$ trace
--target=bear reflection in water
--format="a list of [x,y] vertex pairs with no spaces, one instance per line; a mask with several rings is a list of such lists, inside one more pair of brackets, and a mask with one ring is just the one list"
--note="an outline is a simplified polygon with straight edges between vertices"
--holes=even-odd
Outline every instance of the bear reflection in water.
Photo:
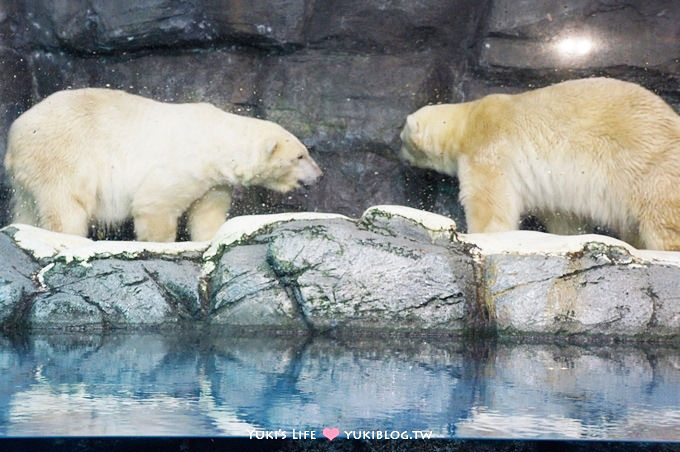
[[164,103],[116,90],[87,88],[57,92],[46,98],[19,117],[10,127],[5,165],[9,173],[14,192],[14,222],[29,224],[60,232],[87,236],[90,224],[117,225],[132,216],[137,239],[145,241],[175,241],[179,216],[186,212],[189,232],[192,240],[207,240],[212,238],[227,216],[234,186],[260,186],[284,193],[315,181],[323,174],[304,146],[293,134],[273,122],[227,113],[208,103],[174,104]]
[[416,166],[458,176],[460,184],[460,199],[465,210],[469,232],[498,232],[518,229],[522,214],[533,213],[553,233],[576,233],[583,229],[584,222],[593,222],[611,229],[634,246],[662,250],[680,250],[680,117],[658,96],[636,84],[605,78],[593,78],[569,81],[515,95],[490,95],[472,102],[426,106],[408,116],[402,134],[402,158]]

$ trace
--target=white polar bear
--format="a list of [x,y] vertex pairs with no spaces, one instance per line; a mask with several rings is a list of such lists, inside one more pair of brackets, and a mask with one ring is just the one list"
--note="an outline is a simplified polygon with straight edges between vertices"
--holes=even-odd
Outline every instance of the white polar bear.
[[470,232],[494,232],[518,229],[521,214],[532,212],[544,220],[549,231],[559,233],[574,232],[582,221],[592,221],[618,232],[629,243],[651,249],[680,250],[680,117],[659,97],[636,84],[605,78],[594,78],[569,81],[515,95],[490,95],[473,102],[427,106],[409,115],[402,133],[402,158],[417,166],[459,176],[460,194]]
[[231,204],[232,187],[256,185],[283,192],[314,182],[322,173],[304,146],[296,137],[275,123],[228,113],[206,103],[174,104],[160,102],[116,90],[88,88],[62,91],[51,95],[20,116],[10,127],[5,163],[14,191],[14,222],[29,224],[60,232],[86,236],[91,223],[114,225],[132,216],[137,239],[144,241],[175,241],[178,218],[187,211],[189,232],[192,240],[209,240],[224,222]]

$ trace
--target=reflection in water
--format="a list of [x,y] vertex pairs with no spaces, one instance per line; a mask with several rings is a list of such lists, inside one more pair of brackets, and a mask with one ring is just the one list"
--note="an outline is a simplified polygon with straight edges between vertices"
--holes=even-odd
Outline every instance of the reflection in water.
[[118,336],[74,335],[35,336],[19,342],[0,339],[0,436],[49,435],[211,435],[246,436],[253,430],[316,430],[319,437],[323,427],[339,427],[343,438],[345,431],[425,430],[439,437],[619,439],[680,440],[680,351],[670,347],[586,347],[547,345],[500,345],[430,340],[351,341],[296,338],[217,338],[186,335],[139,334]]

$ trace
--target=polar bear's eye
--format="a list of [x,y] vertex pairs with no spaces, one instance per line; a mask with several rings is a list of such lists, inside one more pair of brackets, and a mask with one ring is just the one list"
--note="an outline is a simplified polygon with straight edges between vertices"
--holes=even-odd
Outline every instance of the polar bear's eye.
[[297,158],[298,160],[303,159],[304,155],[301,154],[297,156]]

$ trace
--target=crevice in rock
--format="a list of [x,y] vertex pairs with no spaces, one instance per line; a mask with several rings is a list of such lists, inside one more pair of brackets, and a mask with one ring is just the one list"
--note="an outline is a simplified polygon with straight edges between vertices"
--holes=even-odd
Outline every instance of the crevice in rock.
[[[280,284],[297,313],[309,331],[313,333],[317,331],[316,328],[308,317],[303,308],[304,300],[297,281],[291,279],[287,277],[278,277],[278,283]],[[228,306],[232,307],[236,304],[244,300],[246,295],[235,302],[228,305]]]
[[495,315],[495,306],[494,302],[495,294],[490,294],[487,286],[486,263],[484,258],[474,253],[469,248],[468,253],[472,260],[473,282],[475,286],[475,298],[473,306],[477,307],[471,315],[472,321],[471,329],[474,331],[489,331],[495,334],[496,330]]
[[525,27],[520,27],[501,31],[489,32],[485,37],[487,38],[509,40],[517,41],[521,42],[538,43],[544,43],[546,40],[538,38],[524,35],[521,30]]
[[149,281],[149,278],[143,278],[141,279],[129,282],[124,284],[124,287],[133,287],[141,285]]
[[113,270],[100,273],[91,276],[87,276],[76,280],[69,281],[63,284],[59,285],[42,285],[38,279],[38,275],[48,267],[43,267],[36,275],[34,280],[42,290],[47,291],[59,292],[59,290],[77,283],[90,280],[99,280],[102,278],[106,277],[120,273],[120,271]]
[[586,12],[585,17],[592,17],[598,14],[605,14],[617,11],[622,11],[628,9],[632,10],[635,14],[642,18],[646,20],[649,16],[644,14],[639,8],[639,6],[633,2],[624,2],[616,4],[608,3],[602,1],[598,1],[592,8],[590,11]]
[[416,310],[425,308],[432,304],[439,302],[445,305],[455,305],[460,303],[464,301],[464,297],[462,292],[457,292],[457,293],[444,296],[435,296],[431,297],[423,302],[419,304],[406,307],[397,311],[399,313],[411,310]]
[[413,251],[408,250],[402,247],[394,246],[388,242],[382,242],[372,238],[366,239],[360,239],[356,242],[362,245],[367,246],[381,250],[385,252],[399,256],[408,258],[414,260],[419,260],[424,256]]
[[[279,281],[275,279],[269,284],[262,286],[255,292],[250,292],[242,296],[227,303],[223,303],[220,307],[213,306],[209,313],[210,315],[222,313],[220,312],[233,309],[236,306],[249,299],[254,297],[257,298],[259,292],[267,291],[275,286]],[[225,286],[222,284],[221,288]]]
[[117,42],[112,42],[109,47],[103,45],[93,48],[84,48],[75,46],[66,41],[60,40],[57,46],[43,45],[37,45],[21,49],[27,55],[33,52],[60,53],[70,57],[86,59],[94,59],[103,57],[110,58],[112,62],[129,60],[150,55],[172,56],[211,51],[223,51],[260,56],[290,56],[306,48],[304,45],[295,43],[279,43],[270,39],[253,39],[253,35],[243,34],[233,34],[210,39],[205,37],[194,38],[175,43],[147,44],[131,47],[122,46]]
[[540,284],[554,280],[566,280],[580,275],[581,274],[586,273],[590,271],[608,267],[615,267],[620,264],[606,263],[576,270],[560,275],[552,276],[541,279],[538,279],[525,282],[509,287],[501,291],[490,294],[495,298],[504,295],[520,288],[536,284]]
[[305,312],[303,307],[304,303],[304,299],[297,281],[293,281],[295,282],[284,285],[286,292],[292,300],[295,307],[303,322],[308,329],[313,333],[317,331],[316,327],[313,324]]
[[660,301],[658,296],[653,290],[651,286],[649,286],[643,290],[649,297],[652,302],[652,312],[650,318],[646,324],[644,328],[651,329],[658,327],[658,321],[657,314],[659,307]]
[[[621,264],[611,263],[607,263],[603,264],[595,265],[585,268],[578,269],[558,276],[554,279],[563,280],[572,278],[591,271],[603,268],[610,267],[616,267]],[[546,280],[552,279],[551,277]]]
[[206,263],[204,262],[201,266],[201,271],[197,283],[197,289],[198,301],[201,311],[205,316],[209,316],[213,303],[213,298],[214,294],[219,292],[223,286],[217,289],[212,285],[215,278],[215,274],[219,268],[219,261],[216,260],[212,262],[213,264],[213,270],[206,274]]
[[496,298],[507,294],[521,288],[550,281],[560,277],[548,277],[543,279],[524,282],[514,285],[500,291],[491,293],[491,297]]
[[305,300],[301,292],[297,277],[309,268],[296,269],[290,274],[285,273],[279,264],[271,254],[269,249],[266,256],[266,262],[270,267],[281,285],[284,289],[293,306],[307,328],[313,333],[317,332],[317,329],[308,317],[303,308]]
[[[100,313],[102,317],[102,321],[101,326],[102,330],[107,330],[114,329],[114,325],[109,318],[107,312],[97,303],[93,301],[87,295],[79,294],[80,298],[86,303],[96,308]],[[68,295],[74,296],[72,293]]]
[[[388,237],[397,237],[397,234],[388,227],[386,226],[379,226],[374,223],[372,218],[368,221],[364,220],[360,221],[357,226],[359,230],[362,230]],[[411,239],[412,242],[416,240]]]
[[[152,272],[147,267],[143,266],[144,271],[152,282],[156,285],[158,291],[166,303],[171,309],[176,317],[181,320],[194,319],[196,317],[187,311],[186,308],[181,302],[177,300],[175,296],[167,290],[165,286],[161,283],[156,272]],[[147,281],[148,279],[143,280]]]
[[33,306],[33,303],[38,294],[37,292],[26,293],[25,289],[21,287],[21,293],[18,301],[14,306],[10,314],[4,322],[0,324],[0,331],[4,332],[11,331],[27,331],[29,324],[29,316]]

